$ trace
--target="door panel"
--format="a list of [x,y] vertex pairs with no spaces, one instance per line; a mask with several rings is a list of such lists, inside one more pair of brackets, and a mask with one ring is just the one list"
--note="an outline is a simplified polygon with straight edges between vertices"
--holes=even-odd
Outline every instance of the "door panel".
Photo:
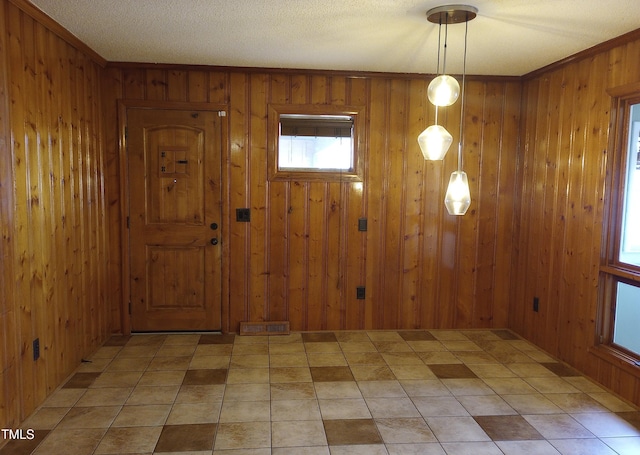
[[131,331],[200,330],[221,330],[221,256],[219,240],[220,236],[220,156],[221,142],[219,118],[213,112],[169,110],[133,109],[127,110],[127,136],[129,181],[131,301]]

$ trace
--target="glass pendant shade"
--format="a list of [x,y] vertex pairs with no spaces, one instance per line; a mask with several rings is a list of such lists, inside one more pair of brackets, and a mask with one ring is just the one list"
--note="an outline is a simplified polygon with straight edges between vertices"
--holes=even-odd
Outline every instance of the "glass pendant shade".
[[445,205],[449,214],[452,215],[464,215],[469,207],[471,201],[468,180],[466,173],[459,170],[452,173],[445,197]]
[[456,102],[460,93],[460,86],[458,82],[454,77],[447,75],[439,75],[429,83],[427,95],[430,102],[436,106],[449,106]]
[[439,125],[431,125],[422,132],[418,137],[418,142],[423,155],[426,160],[442,160],[445,156],[453,140],[452,135],[443,127]]

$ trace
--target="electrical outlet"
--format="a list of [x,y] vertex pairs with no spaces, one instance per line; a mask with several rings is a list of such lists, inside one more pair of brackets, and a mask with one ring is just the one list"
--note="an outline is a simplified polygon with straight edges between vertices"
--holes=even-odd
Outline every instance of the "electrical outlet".
[[533,310],[534,312],[538,312],[539,310],[539,299],[538,297],[534,297],[533,300]]
[[237,208],[236,211],[236,221],[239,222],[250,222],[250,209],[248,208]]
[[37,339],[33,340],[33,360],[36,361],[40,356],[40,347],[39,338],[35,338]]

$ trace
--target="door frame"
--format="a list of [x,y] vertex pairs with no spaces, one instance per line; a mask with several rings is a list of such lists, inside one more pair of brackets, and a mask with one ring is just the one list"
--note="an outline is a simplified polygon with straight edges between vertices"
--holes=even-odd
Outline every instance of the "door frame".
[[229,192],[228,172],[230,160],[229,131],[229,112],[228,105],[224,104],[197,102],[172,102],[118,99],[118,138],[120,181],[120,206],[121,265],[122,297],[120,310],[122,333],[126,335],[131,335],[130,300],[130,262],[129,257],[130,249],[128,221],[129,213],[129,182],[126,129],[128,124],[127,117],[127,110],[131,109],[208,111],[217,112],[220,118],[221,130],[220,177],[221,197],[221,205],[220,209],[221,217],[221,281],[220,285],[221,309],[221,328],[223,333],[229,332],[229,262],[230,256],[228,239],[224,238],[230,231]]

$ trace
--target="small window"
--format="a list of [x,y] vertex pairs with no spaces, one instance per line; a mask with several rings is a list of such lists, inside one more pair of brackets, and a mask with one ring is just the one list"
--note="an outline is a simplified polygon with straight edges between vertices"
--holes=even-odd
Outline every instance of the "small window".
[[361,149],[358,142],[358,109],[346,109],[342,106],[306,105],[270,106],[269,123],[271,138],[269,152],[269,177],[274,180],[292,179],[299,180],[336,180],[357,181],[361,180],[359,170],[361,163],[359,156]]

